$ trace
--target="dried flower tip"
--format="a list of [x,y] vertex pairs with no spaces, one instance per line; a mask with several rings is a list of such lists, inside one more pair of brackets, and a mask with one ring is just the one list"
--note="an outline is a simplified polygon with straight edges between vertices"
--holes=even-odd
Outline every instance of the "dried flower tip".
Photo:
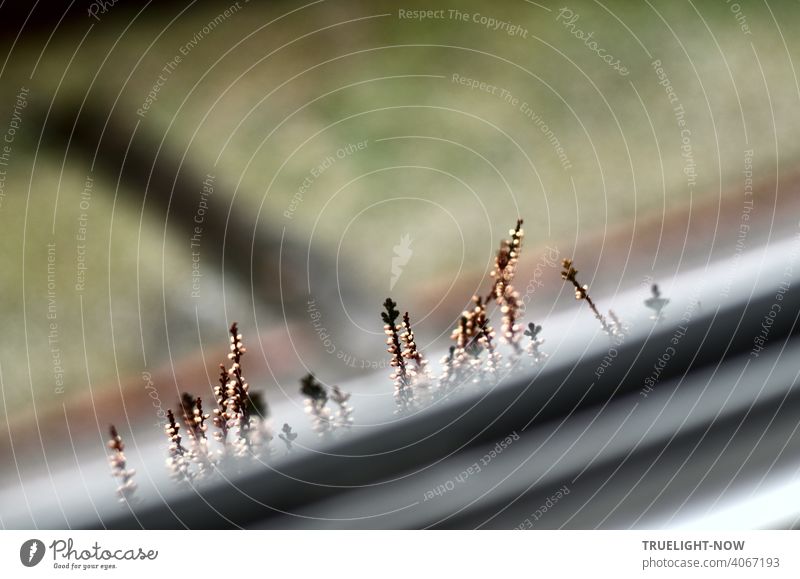
[[393,299],[387,297],[384,303],[385,312],[381,312],[381,317],[385,324],[391,325],[395,324],[400,314],[399,310],[397,310],[397,303],[392,300]]
[[399,395],[398,404],[405,406],[405,401],[411,397],[410,389],[412,378],[408,370],[403,354],[401,339],[402,326],[397,323],[400,313],[395,302],[391,298],[387,298],[383,304],[385,311],[380,313],[384,324],[384,330],[387,336],[387,351],[390,355],[390,366],[396,369],[390,374],[395,386],[396,400]]
[[613,336],[617,334],[614,328],[599,311],[589,294],[589,289],[588,285],[581,285],[576,278],[578,271],[574,268],[572,259],[564,258],[562,261],[562,268],[561,275],[562,279],[571,283],[574,287],[576,300],[585,300],[598,321],[599,321],[604,332],[609,336]]
[[167,417],[168,421],[165,427],[165,431],[171,443],[171,447],[179,454],[185,454],[186,450],[181,443],[182,438],[179,434],[180,428],[175,419],[173,411],[170,408],[167,412]]
[[509,230],[510,239],[501,241],[501,245],[495,258],[495,264],[490,276],[494,279],[493,288],[487,299],[496,299],[500,304],[504,296],[507,288],[513,279],[515,273],[515,269],[520,253],[522,240],[524,233],[521,227],[523,222],[523,219],[518,219],[515,228]]
[[538,335],[542,331],[542,326],[534,323],[529,323],[526,330],[524,334],[532,340],[536,340]]
[[179,400],[179,406],[181,409],[182,417],[188,433],[196,440],[205,439],[205,433],[207,429],[204,423],[211,415],[203,413],[202,402],[200,398],[196,398],[188,392],[184,392]]
[[328,396],[323,386],[315,377],[312,372],[301,378],[301,393],[307,398],[315,402],[324,404],[327,402]]

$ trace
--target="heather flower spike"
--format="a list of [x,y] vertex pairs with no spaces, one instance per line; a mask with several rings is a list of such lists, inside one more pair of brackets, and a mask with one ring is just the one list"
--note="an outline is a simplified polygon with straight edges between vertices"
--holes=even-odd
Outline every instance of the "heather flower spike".
[[[483,374],[487,374],[490,378],[495,379],[499,368],[500,355],[496,348],[494,338],[495,334],[489,323],[484,300],[479,296],[472,296],[473,307],[463,311],[459,319],[459,323],[452,333],[450,338],[456,342],[455,349],[443,361],[445,365],[445,373],[442,378],[448,383],[440,383],[440,387],[449,388],[451,383],[461,383],[468,379],[478,382]],[[481,352],[487,350],[487,359],[484,367],[480,358]]]
[[450,337],[456,342],[457,349],[462,351],[473,358],[477,358],[482,350],[479,340],[480,333],[478,321],[482,316],[485,316],[485,305],[482,298],[478,296],[473,296],[472,301],[474,305],[470,308],[463,311],[459,319],[458,325],[454,330]]
[[[205,412],[202,399],[188,392],[182,393],[178,401],[179,414],[186,434],[181,436],[181,427],[172,410],[168,410],[165,431],[169,441],[167,465],[173,478],[179,481],[193,482],[211,474],[217,465],[227,465],[230,458],[257,455],[268,458],[274,453],[271,443],[273,437],[266,418],[269,413],[269,408],[262,393],[252,391],[243,376],[242,367],[242,357],[247,352],[237,325],[233,323],[229,329],[229,352],[230,368],[220,363],[218,383],[212,388],[216,405],[210,414]],[[218,459],[209,447],[210,441],[206,422],[210,417],[215,428],[213,439],[221,446],[221,455]],[[290,438],[290,442],[297,436],[293,434]]]
[[229,329],[230,337],[230,352],[227,357],[233,362],[228,370],[227,401],[238,427],[240,437],[246,441],[246,431],[250,426],[249,406],[247,402],[249,386],[242,376],[241,359],[246,352],[242,340],[242,336],[235,321]]
[[212,421],[214,425],[218,430],[215,434],[215,438],[222,444],[223,448],[222,452],[223,456],[227,454],[228,440],[228,424],[232,418],[228,409],[227,396],[227,391],[228,373],[224,365],[220,364],[219,384],[214,387],[214,394],[218,407],[213,410],[213,416]]
[[519,343],[522,335],[522,327],[518,322],[520,306],[520,295],[514,288],[512,284],[521,250],[522,240],[525,232],[522,228],[523,220],[519,218],[514,229],[509,230],[510,239],[502,241],[496,257],[494,267],[490,275],[493,279],[493,288],[486,300],[494,299],[500,308],[503,315],[501,337],[503,342],[512,346],[514,358],[523,352]]
[[[502,318],[500,341],[513,348],[507,365],[513,366],[514,362],[523,353],[539,346],[533,344],[523,348],[520,343],[523,337],[523,327],[519,321],[522,302],[519,293],[515,290],[513,283],[524,237],[523,220],[518,219],[514,228],[509,230],[509,238],[502,241],[495,258],[492,273],[492,288],[486,298],[473,295],[471,307],[463,311],[450,338],[456,343],[442,360],[443,372],[438,382],[441,395],[467,379],[478,381],[484,376],[494,380],[498,379],[501,357],[487,311],[487,303],[493,300],[500,307]],[[480,357],[483,351],[487,352],[485,361],[481,361]],[[542,353],[538,353],[533,357],[540,359]]]
[[220,408],[215,413],[215,423],[220,429],[223,439],[226,439],[228,431],[233,428],[239,437],[233,441],[234,453],[239,456],[245,456],[257,451],[268,454],[270,451],[269,444],[273,437],[264,419],[270,411],[262,395],[250,391],[249,385],[243,376],[241,359],[247,351],[243,343],[243,338],[235,321],[229,329],[230,351],[228,355],[231,365],[227,370],[227,376],[220,375],[220,388],[215,390]]
[[188,457],[197,464],[198,475],[203,476],[209,475],[213,468],[212,461],[209,452],[206,434],[207,428],[205,421],[211,416],[203,412],[202,401],[200,397],[196,398],[191,394],[186,392],[181,395],[179,402],[185,426],[191,442]]
[[173,479],[180,481],[191,481],[194,477],[190,467],[190,463],[186,456],[188,451],[182,444],[182,438],[179,433],[180,428],[176,421],[171,409],[166,412],[168,421],[165,427],[165,432],[170,441],[168,449],[168,454],[167,465],[171,472]]
[[401,355],[413,366],[406,365],[406,368],[411,380],[414,395],[416,398],[427,397],[422,394],[427,393],[432,383],[432,377],[428,369],[428,362],[418,348],[416,343],[415,334],[411,326],[409,313],[405,311],[401,327],[402,334],[401,338],[405,347]]
[[131,503],[135,498],[135,493],[137,486],[133,479],[135,474],[135,470],[127,468],[127,462],[124,452],[125,446],[114,425],[110,425],[110,438],[108,445],[112,452],[109,462],[112,471],[112,475],[119,480],[119,484],[117,488],[117,492],[120,502],[125,503]]
[[203,412],[202,401],[199,397],[197,399],[191,394],[185,391],[181,396],[179,403],[182,412],[182,416],[188,432],[195,440],[204,439],[206,438],[207,427],[204,422],[210,417]]
[[575,289],[575,296],[576,300],[585,300],[596,318],[600,323],[604,332],[610,336],[616,336],[622,328],[615,328],[616,324],[612,325],[607,320],[599,311],[588,292],[588,285],[581,285],[577,280],[576,276],[578,272],[573,266],[573,259],[566,258],[561,261],[563,269],[561,275],[562,279],[571,283]]
[[402,326],[397,323],[401,313],[397,309],[397,303],[388,297],[383,304],[385,311],[380,314],[384,324],[384,330],[386,337],[387,351],[390,355],[390,364],[394,369],[391,375],[395,388],[395,399],[400,410],[408,410],[413,404],[412,382],[403,353],[403,348],[401,344],[401,336]]

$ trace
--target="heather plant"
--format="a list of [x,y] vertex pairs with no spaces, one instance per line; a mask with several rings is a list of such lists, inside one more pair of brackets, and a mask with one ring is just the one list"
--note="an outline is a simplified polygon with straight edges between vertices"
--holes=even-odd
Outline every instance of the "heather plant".
[[[183,438],[180,433],[181,429],[172,410],[168,411],[165,432],[169,440],[167,465],[174,480],[193,482],[209,476],[218,465],[227,464],[230,459],[256,455],[269,456],[272,452],[271,442],[273,438],[267,423],[268,407],[264,398],[259,392],[251,392],[242,372],[242,358],[246,351],[237,324],[233,323],[229,330],[229,352],[230,368],[220,363],[218,383],[212,388],[217,406],[210,415],[204,411],[202,399],[184,391],[177,402],[186,434]],[[213,438],[221,446],[217,455],[210,447],[206,422],[210,417],[216,429]],[[184,438],[188,439],[188,447],[184,442]]]
[[481,364],[480,355],[486,347],[487,343],[484,335],[491,332],[486,315],[486,307],[482,297],[473,295],[472,301],[472,307],[464,310],[459,318],[459,322],[450,337],[455,342],[456,348],[454,352],[453,363],[459,375],[459,380],[472,379],[477,381]]
[[[448,376],[448,381],[452,378],[459,384],[469,381],[476,383],[486,379],[493,381],[497,380],[501,357],[494,340],[495,334],[490,324],[484,300],[481,296],[472,296],[472,307],[462,311],[458,324],[451,334],[451,338],[455,343],[455,347],[447,361],[447,365],[453,368],[446,370],[454,376]],[[485,361],[480,358],[484,350],[487,354]]]
[[433,380],[428,367],[428,362],[418,348],[415,338],[415,334],[411,326],[409,313],[405,311],[401,325],[401,337],[404,347],[402,355],[408,362],[406,368],[409,375],[413,392],[416,399],[422,401],[429,399],[430,395],[430,391],[433,385]]
[[[485,298],[479,295],[473,296],[470,306],[462,312],[451,335],[453,342],[441,363],[442,371],[438,379],[434,378],[427,360],[420,350],[409,312],[402,315],[394,300],[386,297],[381,314],[392,371],[391,375],[398,412],[419,408],[431,401],[444,396],[465,383],[498,382],[502,367],[501,345],[509,348],[508,369],[525,354],[536,366],[548,357],[539,349],[545,341],[539,337],[542,327],[530,322],[524,332],[520,318],[522,310],[520,297],[513,285],[524,235],[522,220],[518,219],[508,238],[502,241],[494,261],[491,290]],[[167,464],[174,479],[193,483],[234,459],[258,455],[270,457],[274,452],[271,446],[272,435],[267,425],[268,405],[260,393],[252,392],[243,374],[242,360],[247,351],[237,324],[233,323],[229,329],[229,366],[220,363],[218,382],[213,388],[215,407],[209,414],[204,411],[202,400],[188,392],[181,395],[178,405],[186,434],[183,438],[173,412],[168,410],[165,431],[169,440]],[[353,409],[350,403],[350,394],[333,385],[330,391],[310,372],[300,380],[300,391],[314,431],[321,437],[328,437],[336,432],[350,429],[353,424]],[[586,300],[607,332],[622,331],[622,324],[611,311],[609,322],[598,311],[588,294],[588,287],[578,284],[571,260],[565,260],[562,277],[575,285],[577,298]],[[120,493],[133,493],[132,471],[127,471],[119,440],[120,454],[112,464],[114,472],[122,481]],[[298,434],[285,422],[277,437],[283,442],[287,454],[293,452]],[[502,316],[499,340],[496,335],[487,305],[496,304]],[[206,422],[210,418],[214,428],[213,437],[209,437]],[[212,440],[218,447],[217,454],[209,447]],[[188,448],[183,442],[188,437]]]
[[214,436],[221,443],[222,447],[221,453],[223,458],[227,457],[228,453],[228,426],[233,417],[226,402],[227,396],[228,373],[224,365],[220,364],[218,369],[220,370],[218,383],[214,388],[214,393],[217,405],[213,412],[212,422],[217,429]]
[[173,411],[171,409],[167,411],[167,423],[165,426],[165,432],[170,442],[168,450],[167,466],[173,479],[180,482],[192,482],[194,478],[194,474],[191,468],[191,463],[187,455],[188,451],[182,444],[182,438],[179,433],[180,428],[175,419]]
[[[541,363],[547,357],[539,348],[544,342],[538,335],[542,328],[531,323],[525,333],[520,320],[522,309],[522,300],[513,285],[524,236],[523,219],[518,219],[514,228],[509,230],[509,239],[502,240],[491,271],[492,287],[486,298],[477,295],[472,297],[471,306],[463,311],[451,335],[454,345],[450,346],[447,353],[441,360],[442,371],[436,392],[437,397],[441,397],[465,382],[497,381],[500,376],[502,358],[487,309],[487,303],[493,301],[499,306],[502,317],[500,343],[510,346],[511,350],[506,367],[511,369],[524,353],[535,364]],[[530,341],[523,347],[523,336],[530,336]]]
[[190,447],[187,455],[197,464],[197,473],[199,477],[207,476],[213,469],[213,462],[209,452],[208,441],[206,434],[207,428],[205,421],[211,416],[203,412],[202,401],[200,397],[195,398],[192,394],[185,392],[181,395],[179,402],[186,431],[190,441]]
[[109,458],[109,462],[113,476],[118,479],[119,483],[117,489],[117,494],[121,503],[130,503],[134,501],[137,485],[133,479],[136,471],[127,467],[127,460],[124,453],[125,445],[115,426],[111,425],[109,430],[111,438],[108,443],[109,448],[112,450],[112,454]]
[[225,403],[228,407],[231,418],[228,427],[236,430],[238,437],[234,444],[236,454],[240,456],[247,454],[251,450],[252,442],[250,435],[251,423],[249,397],[249,384],[243,379],[241,360],[246,351],[236,321],[229,328],[230,351],[228,357],[231,362],[228,374]]
[[414,398],[411,378],[409,374],[401,342],[402,326],[397,322],[400,315],[397,305],[391,298],[386,298],[384,305],[385,311],[380,314],[384,324],[384,332],[386,336],[387,351],[390,355],[390,364],[394,369],[390,376],[395,387],[394,397],[399,409],[403,411],[409,410],[414,404]]
[[572,259],[566,258],[562,260],[562,270],[561,275],[562,279],[571,283],[574,287],[576,300],[581,300],[585,301],[591,310],[595,317],[600,323],[603,330],[609,337],[613,337],[621,335],[625,330],[616,316],[611,311],[611,322],[600,312],[589,294],[589,287],[585,284],[581,285],[577,279],[578,270],[574,268]]

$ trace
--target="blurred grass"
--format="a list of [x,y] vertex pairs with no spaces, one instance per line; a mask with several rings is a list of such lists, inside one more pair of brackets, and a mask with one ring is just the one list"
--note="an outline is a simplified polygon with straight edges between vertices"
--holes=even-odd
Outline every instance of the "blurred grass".
[[[632,71],[623,79],[555,21],[556,4],[551,12],[529,3],[459,2],[458,8],[519,24],[529,31],[527,40],[452,19],[417,22],[398,19],[396,2],[317,3],[264,25],[300,4],[285,2],[245,5],[197,44],[170,75],[144,119],[136,114],[165,64],[221,11],[220,5],[201,4],[178,16],[175,6],[135,15],[120,3],[82,41],[83,25],[60,31],[45,50],[32,79],[28,78],[46,38],[24,38],[9,60],[0,95],[8,104],[19,86],[27,86],[42,111],[83,101],[105,113],[116,100],[112,121],[164,139],[166,150],[189,159],[194,170],[217,174],[217,191],[236,191],[235,203],[260,216],[259,227],[280,231],[341,263],[342,272],[355,272],[366,292],[380,296],[388,290],[393,248],[403,233],[412,236],[415,252],[393,294],[413,307],[420,286],[431,280],[454,279],[460,268],[483,271],[499,238],[518,214],[525,217],[530,246],[573,241],[590,233],[741,190],[744,149],[755,149],[754,169],[764,180],[791,167],[798,156],[798,87],[789,61],[798,57],[796,2],[770,3],[789,49],[788,55],[768,10],[743,4],[753,35],[743,35],[726,3],[570,3],[581,27]],[[67,380],[64,399],[87,389],[78,297],[73,289],[77,201],[88,169],[72,163],[60,174],[60,158],[45,151],[35,158],[36,134],[18,138],[0,217],[4,267],[2,317],[10,331],[0,336],[6,410],[12,413],[29,403],[27,358],[37,404],[52,402],[53,376],[46,338],[46,243],[55,238],[58,248],[58,322]],[[140,207],[126,203],[124,182],[115,208],[113,178],[96,176],[91,209],[88,284],[83,297],[90,381],[105,385],[142,367],[142,340],[154,366],[197,347],[193,305],[187,304],[191,266],[185,241],[163,231],[163,224],[140,219]],[[650,63],[660,58],[686,111],[699,178],[691,195],[686,186],[677,123]],[[502,87],[537,111],[563,145],[573,168],[564,171],[547,138],[514,106],[493,95],[453,83],[453,73]],[[326,158],[345,145],[367,140],[367,148],[338,160],[315,180],[290,219],[283,215],[304,179]],[[205,328],[223,321],[225,304],[206,292]],[[353,316],[371,319],[373,313],[343,297]],[[50,230],[56,191],[59,196],[55,233]],[[139,297],[145,314],[144,336],[139,334]],[[168,352],[163,323],[173,319]],[[28,185],[32,194],[27,219],[23,219]],[[406,2],[404,8],[432,8],[428,3]],[[230,304],[248,295],[234,287]],[[314,283],[336,284],[327,277]]]

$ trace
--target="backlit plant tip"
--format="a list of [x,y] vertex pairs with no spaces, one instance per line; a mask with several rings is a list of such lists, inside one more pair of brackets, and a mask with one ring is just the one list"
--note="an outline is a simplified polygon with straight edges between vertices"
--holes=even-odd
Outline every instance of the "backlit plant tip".
[[574,268],[572,259],[566,258],[562,260],[562,268],[561,275],[562,279],[569,282],[573,285],[575,292],[575,300],[585,300],[596,318],[600,323],[603,330],[609,337],[621,336],[624,332],[622,325],[614,314],[610,323],[600,312],[589,294],[589,288],[587,284],[582,285],[578,282],[577,277],[578,270]]
[[131,503],[135,498],[135,494],[137,486],[133,479],[136,470],[127,468],[127,460],[124,453],[125,445],[115,426],[111,424],[110,429],[110,439],[107,446],[113,451],[109,458],[109,462],[113,476],[118,479],[119,483],[117,488],[117,492],[120,502],[125,503]]

